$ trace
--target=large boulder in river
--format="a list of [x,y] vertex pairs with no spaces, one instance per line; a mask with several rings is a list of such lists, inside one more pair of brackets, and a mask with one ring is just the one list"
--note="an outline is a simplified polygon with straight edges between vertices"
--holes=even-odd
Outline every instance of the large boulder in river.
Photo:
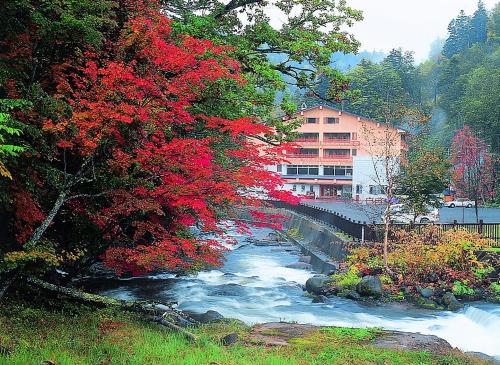
[[333,279],[325,275],[315,275],[307,280],[306,283],[306,290],[310,293],[317,295],[322,295],[327,287],[331,285],[333,283]]
[[356,287],[356,291],[362,296],[367,297],[372,297],[377,298],[381,297],[383,293],[382,289],[382,285],[379,276],[373,276],[369,275],[363,277]]
[[456,298],[453,293],[449,292],[446,292],[443,296],[441,300],[448,310],[452,311],[456,311],[462,309],[464,305],[460,303]]

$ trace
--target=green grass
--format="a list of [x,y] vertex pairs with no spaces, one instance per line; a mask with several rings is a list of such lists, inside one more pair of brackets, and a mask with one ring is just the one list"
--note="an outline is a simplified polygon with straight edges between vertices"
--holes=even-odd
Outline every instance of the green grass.
[[[0,365],[56,364],[61,365],[97,365],[125,364],[130,365],[200,365],[204,364],[237,365],[258,365],[395,364],[479,364],[455,352],[447,356],[438,357],[425,352],[403,352],[373,348],[369,342],[382,332],[375,329],[330,328],[316,331],[307,337],[290,340],[290,346],[280,347],[264,347],[248,340],[249,329],[237,322],[217,324],[191,329],[201,339],[196,343],[190,343],[179,334],[168,331],[156,324],[147,322],[140,316],[109,309],[94,310],[82,307],[63,306],[51,311],[41,308],[33,308],[25,304],[12,304],[0,308]],[[228,347],[221,346],[219,340],[223,335],[238,331],[240,338],[238,344]]]

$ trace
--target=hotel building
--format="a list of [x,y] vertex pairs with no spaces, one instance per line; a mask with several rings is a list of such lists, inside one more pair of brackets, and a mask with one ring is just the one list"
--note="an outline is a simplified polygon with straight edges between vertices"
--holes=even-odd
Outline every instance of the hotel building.
[[362,200],[384,198],[385,156],[390,156],[389,160],[399,166],[399,162],[407,150],[406,139],[407,132],[367,118],[326,106],[317,106],[312,108],[304,108],[292,117],[302,119],[302,124],[297,130],[299,136],[296,141],[299,147],[296,151],[288,154],[287,159],[288,163],[271,167],[271,169],[280,174],[284,180],[284,188],[295,192],[299,195],[306,195],[317,198],[336,198]]

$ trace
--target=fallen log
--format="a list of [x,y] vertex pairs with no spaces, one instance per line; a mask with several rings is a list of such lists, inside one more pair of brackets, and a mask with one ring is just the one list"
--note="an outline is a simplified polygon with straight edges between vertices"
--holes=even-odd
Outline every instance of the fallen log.
[[191,341],[196,342],[198,339],[195,335],[179,326],[167,320],[166,319],[164,315],[162,316],[157,316],[153,317],[153,321],[162,325],[170,329],[181,333],[187,338]]
[[[68,297],[80,303],[92,305],[100,307],[115,307],[124,310],[149,315],[149,319],[156,323],[166,327],[171,330],[179,332],[191,341],[196,341],[197,337],[193,334],[170,321],[166,319],[167,315],[172,314],[179,315],[179,312],[174,309],[163,304],[147,302],[120,300],[95,294],[88,293],[77,289],[56,285],[37,278],[27,278],[26,281],[28,284],[47,291]],[[159,307],[164,308],[162,315],[158,316]]]

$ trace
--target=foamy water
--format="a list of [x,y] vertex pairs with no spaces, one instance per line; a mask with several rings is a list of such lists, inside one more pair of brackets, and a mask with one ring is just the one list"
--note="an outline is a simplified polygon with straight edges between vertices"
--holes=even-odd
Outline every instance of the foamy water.
[[[251,245],[246,245],[227,253],[227,260],[224,266],[217,270],[205,271],[196,275],[178,278],[168,274],[157,275],[142,279],[116,282],[100,292],[119,298],[126,299],[138,298],[142,299],[173,300],[177,302],[180,309],[202,312],[209,310],[216,310],[225,316],[242,320],[249,324],[280,320],[314,324],[359,327],[373,327],[435,335],[445,339],[452,345],[466,351],[476,351],[500,358],[500,306],[486,303],[473,303],[460,312],[446,312],[411,309],[404,305],[396,304],[377,306],[366,306],[350,300],[333,297],[329,303],[313,303],[310,297],[303,292],[302,285],[315,273],[305,270],[287,268],[286,265],[297,262],[297,253],[277,249],[273,247],[259,247]],[[266,229],[256,229],[254,233],[258,238],[267,235],[270,231]],[[245,236],[237,235],[241,245]]]

